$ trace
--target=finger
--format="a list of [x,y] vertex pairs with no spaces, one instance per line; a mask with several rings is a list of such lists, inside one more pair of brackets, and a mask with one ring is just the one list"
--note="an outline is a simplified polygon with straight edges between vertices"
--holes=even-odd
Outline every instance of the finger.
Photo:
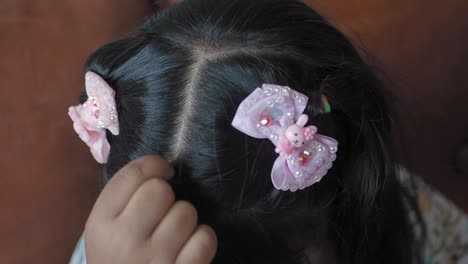
[[179,201],[173,206],[158,227],[157,227],[152,236],[152,244],[156,252],[160,249],[165,249],[159,251],[158,254],[169,263],[174,263],[179,253],[189,239],[196,228],[197,224],[197,211],[190,203],[183,201]]
[[217,240],[215,232],[209,227],[204,225],[200,225],[196,230],[184,247],[177,258],[176,264],[206,264],[210,263],[213,259],[216,253],[217,247]]
[[135,192],[143,183],[152,178],[169,179],[174,173],[172,166],[165,160],[158,156],[146,156],[131,162],[118,171],[107,184],[98,198],[93,209],[93,213],[99,213],[104,217],[115,218],[121,213]]
[[169,184],[161,179],[154,178],[147,181],[142,185],[138,189],[132,197],[118,218],[118,222],[123,224],[127,228],[131,228],[132,236],[142,239],[150,237],[153,232],[173,205],[175,200],[175,196]]

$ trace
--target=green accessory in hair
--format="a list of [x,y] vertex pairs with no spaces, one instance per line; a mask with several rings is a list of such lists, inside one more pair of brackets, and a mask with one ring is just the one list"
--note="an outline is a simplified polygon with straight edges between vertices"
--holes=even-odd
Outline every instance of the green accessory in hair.
[[331,112],[331,108],[327,97],[323,94],[321,96],[321,108],[324,113],[329,113]]

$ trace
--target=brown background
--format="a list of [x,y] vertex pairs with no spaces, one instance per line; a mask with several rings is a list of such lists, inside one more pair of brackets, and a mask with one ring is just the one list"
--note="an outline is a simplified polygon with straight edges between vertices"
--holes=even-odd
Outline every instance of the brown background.
[[[99,170],[85,146],[76,137],[66,114],[68,107],[82,88],[82,66],[87,55],[97,47],[131,30],[151,11],[147,1],[124,0],[0,0],[0,142],[3,150],[0,156],[1,185],[0,200],[0,263],[67,263],[97,192]],[[312,0],[306,1],[330,19],[358,44],[376,56],[371,61],[385,71],[392,81],[390,87],[399,98],[399,110],[402,121],[397,140],[403,162],[468,210],[468,175],[454,171],[456,147],[468,139],[467,105],[468,93],[467,64],[468,9],[464,0],[437,1],[433,0]]]
[[[445,1],[425,0],[352,0],[348,1],[332,0],[325,1],[309,0],[307,2],[327,17],[348,35],[358,46],[362,47],[375,57],[369,60],[386,74],[389,89],[396,95],[399,114],[399,125],[396,129],[396,148],[402,163],[425,178],[430,183],[435,186],[468,212],[468,125],[468,25],[468,2],[464,0],[449,0]],[[456,168],[463,167],[463,172]],[[456,163],[457,155],[460,162]]]

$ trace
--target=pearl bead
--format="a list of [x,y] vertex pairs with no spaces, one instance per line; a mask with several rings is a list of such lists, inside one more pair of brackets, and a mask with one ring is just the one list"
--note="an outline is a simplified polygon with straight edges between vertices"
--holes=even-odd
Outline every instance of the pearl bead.
[[269,87],[265,89],[264,90],[264,94],[268,96],[271,96],[272,94],[272,89],[273,88]]
[[275,102],[276,100],[276,104],[277,103],[281,104],[285,102],[285,98],[282,96],[278,96],[280,97],[276,98]]

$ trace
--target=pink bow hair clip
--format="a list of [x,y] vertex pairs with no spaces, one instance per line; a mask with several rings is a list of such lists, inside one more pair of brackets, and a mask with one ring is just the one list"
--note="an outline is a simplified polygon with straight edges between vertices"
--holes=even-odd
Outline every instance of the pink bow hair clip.
[[235,128],[248,135],[259,139],[268,138],[276,147],[276,152],[280,154],[274,163],[271,175],[273,185],[276,189],[294,191],[303,189],[319,182],[332,166],[338,147],[338,142],[334,139],[317,133],[317,126],[306,126],[309,117],[303,113],[306,107],[308,98],[304,95],[288,87],[269,84],[263,84],[261,88],[254,90],[239,106],[232,123]]
[[106,130],[108,130],[114,135],[119,135],[119,126],[115,100],[115,92],[107,83],[107,82],[94,72],[87,72],[85,78],[86,92],[88,96],[88,100],[84,103],[79,105],[70,107],[68,113],[73,122],[74,131],[79,135],[80,139],[88,145],[92,154],[96,161],[102,164],[107,163],[110,150],[110,145],[106,137]]

